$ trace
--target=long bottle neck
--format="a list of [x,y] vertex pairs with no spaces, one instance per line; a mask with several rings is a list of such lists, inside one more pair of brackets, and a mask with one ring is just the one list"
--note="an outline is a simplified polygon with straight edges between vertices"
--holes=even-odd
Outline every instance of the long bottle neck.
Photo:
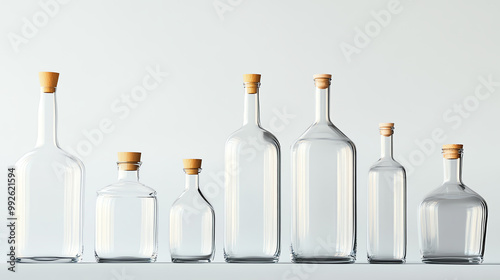
[[197,191],[199,188],[199,174],[186,174],[185,183],[185,189],[189,191],[192,190]]
[[385,136],[381,135],[381,158],[384,159],[393,159],[393,135],[387,136]]
[[47,93],[42,90],[40,99],[38,115],[38,136],[37,140],[36,147],[39,147],[49,145],[58,147],[57,134],[57,117],[56,96],[56,92],[51,93]]
[[330,116],[330,87],[323,89],[316,87],[315,100],[316,98],[316,112],[315,123],[318,124],[327,124],[331,123]]
[[444,165],[444,183],[462,183],[462,158],[452,159],[446,159],[446,157],[443,161]]
[[258,87],[256,93],[248,93],[248,88],[246,88],[245,91],[245,98],[244,121],[244,125],[260,126],[260,118],[259,97],[259,91]]

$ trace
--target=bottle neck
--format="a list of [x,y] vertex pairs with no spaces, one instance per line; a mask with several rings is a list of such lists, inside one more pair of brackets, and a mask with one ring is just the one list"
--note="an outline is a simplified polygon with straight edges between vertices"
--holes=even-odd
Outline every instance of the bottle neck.
[[118,181],[129,182],[139,182],[139,169],[135,170],[125,170],[119,167],[118,168]]
[[318,123],[327,124],[331,123],[330,116],[330,87],[323,89],[316,87],[315,100],[316,98],[316,112],[315,123]]
[[384,159],[393,159],[393,135],[387,136],[385,136],[381,135],[381,158]]
[[197,191],[199,187],[199,174],[186,174],[185,177],[185,186],[186,190],[195,190]]
[[259,97],[259,90],[257,87],[256,92],[257,93],[248,93],[249,89],[250,88],[246,88],[245,91],[245,98],[244,121],[243,125],[249,125],[260,126],[260,118]]
[[45,93],[42,88],[41,94],[38,113],[38,136],[37,140],[36,147],[39,147],[47,145],[58,147],[57,134],[57,117],[56,96],[56,92],[50,93]]
[[462,158],[452,159],[446,159],[446,157],[443,161],[444,165],[444,183],[457,183],[461,184],[462,182]]

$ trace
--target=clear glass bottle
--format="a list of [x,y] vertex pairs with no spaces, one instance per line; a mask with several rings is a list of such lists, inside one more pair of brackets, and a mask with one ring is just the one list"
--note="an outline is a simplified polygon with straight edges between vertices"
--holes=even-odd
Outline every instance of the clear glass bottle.
[[314,122],[300,137],[292,146],[292,217],[291,250],[292,262],[301,263],[351,263],[355,261],[356,253],[356,151],[354,143],[331,123],[329,111],[329,102],[331,74],[319,74],[314,76],[316,91],[316,117]]
[[478,194],[462,183],[462,160],[463,144],[449,144],[443,146],[444,168],[444,181],[441,186],[426,196],[419,208],[420,247],[423,263],[476,264],[483,262],[488,211],[485,200]]
[[96,212],[95,256],[97,262],[155,262],[157,257],[157,199],[155,190],[139,182],[139,173],[141,153],[135,152],[118,152],[118,182],[105,187],[97,192]]
[[280,145],[275,136],[261,127],[259,116],[259,100],[260,74],[245,74],[244,78],[245,94],[245,109],[243,126],[228,138],[225,148],[225,221],[224,254],[226,262],[261,262],[273,263],[278,262],[280,251]]
[[184,159],[183,162],[186,175],[185,186],[185,190],[178,199],[174,202],[170,211],[170,249],[172,262],[176,263],[189,262],[211,262],[214,256],[215,248],[215,212],[211,205],[203,195],[199,188],[199,174],[201,170],[202,159]]
[[382,123],[379,125],[381,137],[381,157],[370,169],[369,173],[368,190],[368,232],[367,249],[368,261],[371,263],[404,263],[406,258],[406,243],[407,245],[406,220],[406,173],[404,167],[393,159],[393,146],[392,142],[393,138],[394,123]]
[[84,177],[84,167],[82,161],[62,150],[59,146],[57,138],[57,129],[56,90],[59,74],[52,72],[40,72],[41,94],[38,114],[38,139],[35,148],[20,159],[16,164],[18,180],[16,201],[17,219],[17,262],[77,262],[81,260],[83,249],[82,237]]

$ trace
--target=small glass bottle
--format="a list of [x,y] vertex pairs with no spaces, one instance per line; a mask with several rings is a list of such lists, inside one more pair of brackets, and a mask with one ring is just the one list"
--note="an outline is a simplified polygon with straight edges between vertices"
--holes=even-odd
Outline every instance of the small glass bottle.
[[392,142],[393,138],[394,123],[379,123],[381,138],[381,157],[370,169],[369,173],[368,192],[368,245],[367,249],[368,261],[371,263],[404,263],[406,258],[406,246],[407,242],[406,225],[406,173],[404,167],[393,159],[393,146]]
[[157,257],[157,204],[156,191],[139,182],[139,173],[141,153],[135,152],[118,152],[118,182],[105,187],[97,192],[96,214],[95,256],[97,262],[155,262]]
[[185,186],[185,190],[178,199],[174,202],[170,211],[170,249],[172,262],[176,263],[189,262],[212,262],[215,250],[215,214],[211,205],[202,194],[199,188],[199,174],[201,170],[202,159],[184,159],[183,162],[186,175]]
[[444,169],[444,181],[441,186],[426,196],[420,206],[419,216],[420,240],[420,247],[423,263],[458,264],[480,264],[483,260],[488,212],[485,200],[478,194],[462,183],[462,159],[463,145],[458,144],[443,145]]
[[299,263],[354,263],[356,256],[356,151],[354,143],[336,127],[331,123],[329,110],[331,74],[319,74],[314,76],[316,91],[316,115],[314,123],[308,128],[292,146],[292,219],[291,248],[292,262]]
[[18,262],[77,262],[81,260],[83,249],[82,235],[84,179],[84,167],[81,161],[60,148],[57,139],[57,122],[56,89],[60,73],[48,72],[39,72],[41,94],[38,115],[38,139],[35,148],[20,159],[16,164],[18,181],[16,198],[17,224],[16,256]]
[[245,74],[244,78],[245,94],[245,109],[243,126],[229,137],[225,146],[225,221],[224,254],[226,262],[245,262],[274,263],[278,262],[280,251],[280,145],[275,136],[261,127],[259,114],[259,91],[261,74]]

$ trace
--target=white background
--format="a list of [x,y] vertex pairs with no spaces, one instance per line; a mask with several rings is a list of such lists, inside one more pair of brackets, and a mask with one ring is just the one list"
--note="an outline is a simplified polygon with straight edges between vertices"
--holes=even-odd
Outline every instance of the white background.
[[[316,73],[332,73],[332,120],[356,145],[358,153],[358,262],[366,262],[366,193],[368,168],[379,158],[378,122],[395,122],[395,156],[408,170],[408,262],[419,262],[417,223],[417,207],[425,195],[442,182],[441,144],[463,142],[465,150],[464,182],[486,199],[490,210],[484,263],[500,262],[500,216],[498,175],[500,98],[500,22],[498,1],[372,1],[242,1],[238,0],[172,1],[2,1],[0,9],[1,147],[0,167],[6,168],[34,146],[37,132],[37,106],[39,99],[38,71],[56,71],[61,73],[58,92],[60,146],[79,155],[86,167],[84,239],[84,262],[93,262],[94,214],[96,190],[116,180],[116,151],[143,151],[142,181],[158,191],[160,210],[159,262],[170,261],[168,242],[168,215],[170,206],[183,190],[182,158],[203,157],[202,188],[216,210],[217,248],[215,261],[222,262],[223,190],[224,145],[227,137],[242,124],[243,100],[242,73],[261,73],[261,124],[276,135],[282,146],[282,248],[280,262],[289,262],[290,224],[290,145],[314,119],[314,91],[312,75]],[[138,101],[134,101],[133,92],[149,74],[148,69],[158,69],[169,76],[159,78],[158,84]],[[96,132],[103,120],[112,121],[112,131]],[[391,14],[382,25],[374,20],[383,9]],[[0,212],[5,210],[6,190],[0,193]],[[0,240],[5,244],[6,228],[0,226]],[[52,3],[50,16],[42,6],[48,2]],[[93,133],[95,140],[92,145],[84,133]],[[480,79],[494,81],[488,89]],[[132,105],[126,105],[121,99],[131,97]],[[128,106],[128,114],[116,109]],[[342,51],[349,45],[353,54]],[[1,246],[0,255],[4,255],[6,246]],[[369,36],[363,42],[358,36]],[[32,23],[35,29],[26,29]]]

